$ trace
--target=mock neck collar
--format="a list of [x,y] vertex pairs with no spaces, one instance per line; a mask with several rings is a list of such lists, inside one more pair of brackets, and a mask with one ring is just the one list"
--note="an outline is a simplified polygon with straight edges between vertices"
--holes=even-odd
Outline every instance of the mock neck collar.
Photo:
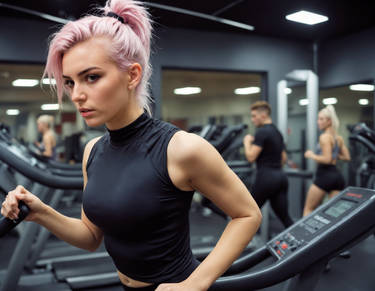
[[151,119],[146,113],[142,113],[138,118],[129,124],[122,128],[115,130],[109,130],[107,127],[107,130],[109,133],[111,143],[115,145],[119,145],[123,144],[132,137],[135,136],[138,131],[148,123]]

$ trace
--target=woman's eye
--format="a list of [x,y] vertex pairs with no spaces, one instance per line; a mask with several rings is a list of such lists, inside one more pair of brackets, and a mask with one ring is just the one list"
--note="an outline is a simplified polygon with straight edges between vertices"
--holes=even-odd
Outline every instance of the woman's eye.
[[66,88],[71,89],[73,88],[74,84],[75,83],[71,80],[65,80],[64,85]]
[[87,74],[87,78],[86,76],[88,82],[92,83],[96,81],[100,78],[100,76],[95,74],[89,74],[88,76]]

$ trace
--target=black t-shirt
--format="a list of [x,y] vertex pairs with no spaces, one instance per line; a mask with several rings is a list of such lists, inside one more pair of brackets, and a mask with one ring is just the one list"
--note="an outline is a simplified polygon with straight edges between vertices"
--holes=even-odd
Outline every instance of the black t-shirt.
[[258,157],[256,161],[257,167],[258,168],[264,167],[281,168],[281,154],[285,147],[283,142],[283,138],[281,134],[274,124],[266,124],[256,130],[255,138],[254,139],[253,144],[258,146],[262,148],[262,150]]

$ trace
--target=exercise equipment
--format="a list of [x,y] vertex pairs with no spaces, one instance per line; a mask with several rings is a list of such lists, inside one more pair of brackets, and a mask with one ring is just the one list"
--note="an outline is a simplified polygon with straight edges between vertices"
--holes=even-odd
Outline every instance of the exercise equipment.
[[[313,291],[318,283],[319,277],[328,261],[336,256],[341,252],[353,246],[374,233],[375,229],[375,190],[353,187],[349,187],[310,214],[287,229],[272,239],[265,245],[254,252],[236,261],[223,277],[219,278],[209,290],[214,291],[225,291],[230,290],[243,291],[264,288],[292,278],[288,283],[285,290],[290,291]],[[265,263],[267,265],[255,270],[249,269],[261,263]]]
[[2,237],[12,229],[15,227],[22,221],[26,218],[30,211],[29,207],[22,201],[19,202],[19,207],[20,211],[17,219],[12,220],[3,216],[0,220],[0,238]]

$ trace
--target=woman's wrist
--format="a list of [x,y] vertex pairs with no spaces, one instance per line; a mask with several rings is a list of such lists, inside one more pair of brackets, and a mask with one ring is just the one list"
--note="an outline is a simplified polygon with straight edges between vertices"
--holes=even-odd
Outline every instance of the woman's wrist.
[[34,218],[33,221],[39,224],[43,224],[44,220],[45,222],[47,218],[49,214],[51,209],[53,209],[48,205],[43,203],[40,209],[34,214]]

